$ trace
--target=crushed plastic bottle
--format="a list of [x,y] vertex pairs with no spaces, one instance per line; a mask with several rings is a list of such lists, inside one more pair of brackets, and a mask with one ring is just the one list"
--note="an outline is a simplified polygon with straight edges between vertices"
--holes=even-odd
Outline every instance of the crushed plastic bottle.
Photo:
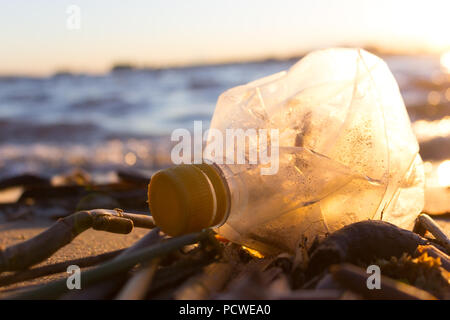
[[[150,209],[158,226],[165,232],[176,235],[200,230],[214,225],[220,234],[233,241],[264,252],[294,251],[303,236],[312,240],[316,235],[330,233],[350,223],[370,219],[381,219],[405,228],[411,228],[414,220],[424,205],[424,174],[417,141],[412,131],[408,115],[396,82],[387,65],[379,58],[361,49],[335,49],[319,50],[308,55],[288,70],[226,91],[219,98],[210,127],[224,132],[228,129],[277,129],[279,152],[277,174],[261,175],[261,164],[223,164],[223,155],[210,158],[209,164],[178,166],[158,172],[152,178],[149,188]],[[246,150],[246,158],[252,150]]]

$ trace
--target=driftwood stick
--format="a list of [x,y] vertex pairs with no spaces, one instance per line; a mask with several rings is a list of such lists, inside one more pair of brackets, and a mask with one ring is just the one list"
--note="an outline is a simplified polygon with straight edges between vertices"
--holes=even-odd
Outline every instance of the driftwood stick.
[[[116,299],[121,300],[138,300],[144,298],[152,281],[154,275],[161,259],[155,257],[149,264],[144,266],[133,275],[128,281],[117,297]],[[160,230],[159,228],[155,228],[133,246],[124,252],[123,256],[129,255],[131,253],[141,248],[152,245],[160,241],[162,238],[159,234]]]
[[[67,217],[60,219],[47,229],[33,238],[9,247],[0,251],[0,273],[6,271],[13,271],[25,269],[46,259],[58,250],[72,241],[77,236],[93,226],[97,226],[102,230],[117,233],[129,233],[133,227],[133,222],[123,217],[114,216],[108,210],[98,209],[100,210],[80,211],[75,213]],[[110,217],[105,220],[105,216]],[[101,219],[101,223],[97,222]]]
[[160,259],[155,257],[149,264],[144,266],[135,273],[128,281],[115,299],[120,300],[140,300],[145,298],[147,291],[151,284],[154,275],[158,266]]
[[434,296],[427,292],[410,285],[392,279],[382,275],[381,274],[380,289],[368,289],[367,280],[370,274],[366,273],[364,269],[350,264],[345,263],[340,265],[335,265],[330,268],[330,271],[334,279],[339,282],[342,286],[351,290],[369,299],[407,300],[437,300]]
[[174,298],[178,300],[198,300],[209,299],[214,294],[220,291],[224,287],[231,277],[234,270],[233,264],[231,263],[216,262],[205,267],[203,272],[197,276],[190,279],[175,292]]
[[122,253],[120,255],[117,259],[120,257],[126,256],[141,249],[153,246],[155,244],[161,240],[162,240],[162,236],[160,234],[160,228],[156,227],[131,246],[128,248]]
[[104,215],[106,216],[99,216],[95,218],[92,227],[94,230],[111,232],[121,234],[127,234],[131,232],[134,226],[132,220],[120,217],[114,216],[110,216]]
[[0,286],[6,286],[15,283],[29,280],[62,272],[66,272],[68,266],[72,265],[76,265],[80,267],[80,268],[93,266],[103,262],[111,259],[119,255],[125,249],[121,249],[101,254],[75,259],[35,268],[21,271],[13,274],[7,275],[0,277]]
[[92,226],[94,218],[89,212],[81,211],[59,220],[46,230],[34,237],[25,241],[9,247],[4,250],[0,251],[0,272],[9,271],[13,271],[23,269],[40,262],[46,259],[59,249],[72,241],[77,236]]
[[123,210],[119,209],[109,210],[111,209],[94,209],[89,211],[94,215],[103,216],[113,216],[125,218],[133,221],[134,227],[152,229],[156,226],[155,225],[153,217],[149,215],[133,213],[124,212]]
[[65,294],[59,297],[60,300],[106,300],[113,299],[115,295],[122,287],[126,282],[129,276],[129,274],[125,272],[125,273],[117,275],[113,278],[109,279],[106,281],[101,282],[82,290],[72,290],[67,294]]
[[[153,260],[150,265],[131,278],[129,282],[130,286],[125,288],[119,298],[122,299],[142,299],[148,296],[149,292],[155,290],[155,284],[158,285],[158,280],[164,279],[163,273],[158,273],[161,271],[168,271],[164,269],[172,269],[176,274],[177,278],[181,280],[186,271],[196,272],[201,270],[204,264],[210,263],[212,259],[222,252],[222,248],[218,243],[212,232],[207,237],[199,242],[199,245],[195,248],[184,254],[180,254],[181,259],[169,265],[172,267],[164,268],[162,260],[162,267],[157,269],[160,259]],[[191,268],[192,264],[186,261],[196,261],[191,259],[194,257],[200,257],[199,263],[203,264],[192,270]],[[165,286],[165,294],[167,294],[167,289],[172,290],[170,286]],[[181,251],[189,247],[190,246],[185,246]],[[139,283],[138,279],[144,279]],[[163,262],[167,263],[167,259]],[[173,280],[174,276],[169,280]],[[187,257],[182,256],[187,255]]]
[[285,290],[277,287],[276,283],[280,284],[279,280],[286,276],[280,267],[273,265],[274,257],[269,257],[271,258],[255,259],[242,266],[238,266],[238,269],[236,273],[226,286],[225,290],[214,296],[215,299],[226,300],[254,299],[258,300],[263,299],[271,299],[271,295],[282,292],[285,293]]
[[330,273],[326,273],[317,283],[315,287],[316,290],[320,290],[324,289],[326,290],[331,289],[336,290],[340,290],[344,291],[344,289],[335,281],[333,277]]
[[253,272],[244,271],[231,281],[224,291],[214,296],[214,299],[223,300],[240,300],[244,299],[259,300],[270,299],[270,294],[267,289],[268,284],[261,271],[257,271]]
[[[125,272],[137,264],[148,262],[155,258],[163,256],[184,246],[198,242],[208,237],[209,231],[202,231],[204,232],[190,234],[170,239],[162,242],[148,248],[141,249],[128,255],[109,261],[93,269],[88,270],[81,273],[81,288],[91,285],[107,279],[121,273]],[[12,296],[6,298],[11,299],[49,299],[58,297],[67,292],[66,279],[61,279],[49,283],[38,288]]]
[[437,224],[429,215],[423,213],[418,216],[417,220],[417,224],[420,224],[422,227],[430,232],[442,246],[444,246],[448,253],[449,251],[450,253],[450,240],[441,229]]
[[123,212],[120,215],[121,217],[132,220],[134,225],[134,227],[152,229],[156,226],[154,222],[154,221],[153,217],[149,215],[138,214]]
[[[112,280],[108,281],[109,285],[104,283],[99,283],[88,287],[83,289],[82,292],[70,292],[62,296],[61,299],[66,299],[70,300],[75,299],[103,299],[107,297],[115,294],[122,286],[127,279],[122,277],[116,280]],[[162,239],[160,235],[160,229],[156,227],[139,240],[129,247],[121,252],[119,256],[115,257],[115,259],[128,255],[131,253],[143,248],[148,247],[156,243]]]
[[173,287],[178,285],[188,277],[199,273],[202,268],[214,261],[214,257],[207,253],[203,252],[197,252],[193,253],[189,253],[187,257],[179,260],[166,267],[159,268],[156,272],[147,296],[155,297],[162,292],[170,291],[170,298],[172,298]]

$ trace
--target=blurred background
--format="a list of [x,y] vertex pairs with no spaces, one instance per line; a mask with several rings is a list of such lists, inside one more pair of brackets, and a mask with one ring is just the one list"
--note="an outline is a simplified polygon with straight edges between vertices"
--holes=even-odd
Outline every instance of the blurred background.
[[194,120],[210,121],[218,95],[227,89],[288,68],[311,50],[335,46],[352,46],[363,47],[385,59],[397,79],[419,142],[427,176],[427,212],[442,213],[450,210],[450,0],[391,0],[239,1],[92,1],[0,0],[0,179],[26,173],[54,176],[78,168],[90,173],[97,181],[114,181],[117,168],[152,170],[170,164],[170,146],[168,137],[174,128],[191,128]]

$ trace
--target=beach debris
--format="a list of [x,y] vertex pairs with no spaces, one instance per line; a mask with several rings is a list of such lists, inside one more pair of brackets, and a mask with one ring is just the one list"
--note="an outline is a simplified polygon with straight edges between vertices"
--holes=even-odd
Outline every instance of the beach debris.
[[62,219],[61,219],[52,226],[38,235],[28,240],[11,246],[5,249],[0,251],[0,272],[9,271],[13,271],[27,268],[46,259],[59,249],[69,243],[78,235],[91,227],[93,223],[93,216],[87,212],[79,212]]
[[[147,263],[144,263],[138,271],[129,279],[121,290],[116,299],[121,300],[136,300],[145,298],[147,292],[157,268],[160,262],[160,258],[156,258]],[[159,228],[155,228],[133,246],[126,250],[123,254],[124,257],[137,250],[154,244],[160,242],[163,238],[160,234]]]
[[140,185],[144,187],[148,186],[149,183],[151,178],[151,174],[147,174],[143,172],[134,170],[118,170],[117,173],[118,178],[123,182],[138,185]]
[[[57,175],[49,178],[31,174],[26,174],[15,176],[0,180],[0,190],[3,201],[0,205],[0,215],[4,215],[9,222],[20,219],[27,219],[33,216],[45,218],[60,218],[78,211],[100,208],[111,209],[118,207],[123,208],[127,211],[135,211],[148,212],[147,195],[144,185],[147,185],[151,175],[146,171],[129,170],[116,172],[117,176],[108,183],[96,183],[90,174],[80,169],[75,169],[67,174]],[[118,176],[119,182],[114,182]],[[24,208],[29,210],[25,212]]]
[[317,247],[320,241],[319,239],[323,240],[321,236],[316,236],[311,244],[308,247],[308,241],[307,237],[303,236],[299,242],[298,246],[293,259],[292,266],[292,275],[291,273],[292,281],[292,285],[293,289],[297,289],[303,286],[306,280],[306,273],[307,267],[309,263],[310,255]]
[[121,217],[104,215],[105,216],[99,216],[95,218],[91,227],[95,230],[111,232],[121,234],[127,234],[131,232],[133,228],[133,221],[129,219]]
[[85,210],[99,208],[96,206],[106,203],[110,210],[115,206],[130,210],[148,211],[147,196],[146,190],[139,185],[134,185],[127,183],[108,183],[110,184],[82,185],[64,185],[36,187],[26,187],[18,201],[20,203],[31,203],[43,206],[50,205],[61,205],[71,212],[77,211],[80,207]]
[[102,214],[116,216],[128,219],[132,221],[135,227],[152,229],[156,226],[153,217],[147,214],[142,214],[136,213],[126,212],[121,209],[117,209],[111,210],[98,209],[94,211],[92,212],[94,212]]
[[[311,238],[302,235],[294,252],[287,251],[274,255],[266,254],[249,246],[244,246],[231,242],[219,234],[210,233],[206,238],[164,252],[125,267],[120,264],[106,272],[115,275],[104,279],[98,272],[88,277],[88,281],[83,283],[83,290],[68,291],[56,280],[37,287],[19,286],[20,291],[12,291],[8,297],[20,298],[101,299],[231,299],[359,299],[368,297],[339,282],[328,269],[330,265],[350,262],[364,267],[370,262],[376,261],[383,268],[383,274],[399,281],[405,281],[441,299],[447,299],[447,283],[449,259],[444,246],[445,238],[435,230],[436,226],[425,220],[417,218],[415,231],[425,236],[427,230],[432,229],[433,239],[423,237],[385,222],[375,221],[358,222],[328,235],[317,235]],[[0,212],[11,221],[44,217],[60,216],[64,217],[38,236],[4,249],[0,259],[0,266],[5,273],[0,276],[0,286],[7,286],[62,272],[70,265],[75,264],[81,267],[83,274],[125,258],[131,254],[160,245],[175,238],[170,239],[156,227],[153,217],[146,211],[111,208],[120,202],[134,202],[133,192],[147,183],[150,178],[138,172],[129,171],[118,174],[120,183],[97,185],[43,185],[41,192],[31,185],[24,187],[24,193],[18,202],[0,204]],[[135,226],[153,230],[127,249],[31,268],[35,264],[43,261],[82,232],[89,228],[122,234],[130,232]],[[110,208],[79,211],[71,215],[67,214],[71,207],[81,206],[87,200],[104,198],[111,202]],[[67,231],[70,235],[63,236]]]
[[266,269],[275,268],[279,268],[283,273],[287,274],[291,273],[293,266],[294,263],[292,255],[288,253],[280,253],[274,260],[270,262]]
[[14,273],[0,276],[0,286],[5,286],[10,285],[15,283],[46,276],[67,271],[67,267],[71,265],[76,265],[81,268],[93,266],[113,258],[125,250],[123,249],[113,251],[104,253],[97,255],[84,257],[47,265],[30,269],[21,270]]
[[234,256],[235,258],[231,260],[234,264],[233,277],[227,281],[227,285],[222,290],[211,297],[215,299],[271,299],[271,295],[285,294],[290,292],[289,277],[289,271],[285,272],[289,267],[286,263],[286,259],[292,260],[290,256],[281,255],[277,257],[273,257],[255,258],[243,264],[239,262],[239,254],[237,254],[238,258],[236,260],[236,253],[231,255],[228,251],[228,257]]
[[427,245],[423,246],[422,245],[418,246],[414,255],[416,257],[423,255],[426,252],[428,256],[435,258],[439,258],[443,268],[450,272],[450,257],[445,253],[435,247],[435,246],[431,245]]
[[123,287],[120,292],[116,298],[118,300],[139,300],[145,298],[147,292],[159,263],[159,258],[155,258],[149,263],[144,265],[138,270],[131,277]]
[[415,225],[413,231],[425,237],[426,231],[429,231],[435,238],[438,243],[444,247],[447,252],[450,252],[450,240],[433,219],[429,215],[422,213],[417,217]]
[[[197,233],[191,234],[169,239],[151,246],[109,261],[92,269],[81,272],[81,286],[84,287],[106,280],[118,274],[128,271],[137,264],[148,262],[157,257],[161,257],[182,247],[191,244],[204,240],[210,236],[210,230]],[[31,289],[25,292],[20,292],[15,295],[7,297],[10,299],[45,299],[56,298],[67,292],[66,279],[62,279],[51,282],[39,287]]]
[[21,186],[22,187],[36,187],[49,186],[50,184],[50,179],[32,174],[24,174],[16,176],[15,176],[8,178],[2,179],[0,182],[0,190],[8,188]]
[[[90,286],[86,288],[81,292],[70,292],[65,294],[60,298],[65,300],[78,299],[82,300],[89,299],[104,299],[114,295],[125,284],[127,280],[127,274],[125,274],[109,281],[108,280],[108,284],[102,283],[97,284]],[[160,229],[156,227],[150,231],[143,237],[131,246],[121,252],[119,256],[114,259],[128,255],[140,249],[151,246],[154,244],[159,242],[163,237],[160,233]]]
[[331,273],[327,272],[317,283],[315,286],[315,289],[326,290],[332,289],[333,290],[343,290],[343,288],[333,277]]
[[443,268],[439,256],[437,258],[430,256],[425,252],[416,257],[412,257],[411,255],[404,253],[400,258],[392,257],[389,259],[381,259],[376,261],[375,264],[379,266],[383,275],[390,277],[415,286],[431,293],[435,296],[442,299],[450,299],[450,272]]
[[174,292],[174,298],[178,300],[197,300],[210,299],[215,294],[216,294],[222,290],[232,276],[232,274],[236,267],[233,263],[215,262],[205,267],[201,273],[189,279],[178,289]]
[[267,289],[269,284],[266,279],[262,274],[261,270],[245,270],[233,279],[225,291],[215,296],[214,299],[223,300],[238,300],[242,299],[257,300],[268,299],[268,291]]
[[127,213],[117,210],[96,209],[89,211],[80,211],[59,220],[49,228],[36,236],[23,242],[11,246],[5,249],[0,251],[0,273],[6,271],[13,271],[27,268],[44,260],[62,247],[71,242],[79,234],[92,227],[102,230],[115,233],[129,233],[134,226],[139,227],[150,228],[154,227],[153,219],[149,216]]
[[73,169],[67,173],[53,176],[51,180],[51,183],[53,186],[58,185],[73,185],[84,186],[91,185],[93,184],[93,180],[90,174],[84,170],[80,168],[77,168]]
[[[101,282],[83,289],[84,290],[73,290],[64,294],[60,295],[55,295],[52,299],[67,300],[99,300],[114,299],[116,295],[127,281],[130,275],[129,272],[123,272],[106,281]],[[53,297],[50,294],[48,297],[49,298]]]
[[352,264],[344,263],[345,264],[334,265],[329,269],[334,279],[341,285],[369,299],[381,299],[404,300],[435,300],[436,298],[432,294],[402,282],[391,279],[383,275],[380,276],[381,280],[380,289],[372,290],[367,287],[367,280],[370,275],[363,269]]
[[[94,266],[88,270],[82,270],[82,291],[69,291],[63,280],[56,280],[37,287],[32,287],[11,293],[5,298],[32,299],[110,299],[285,299],[416,299],[448,298],[449,274],[441,262],[447,255],[430,244],[428,239],[388,223],[377,221],[368,221],[352,224],[324,238],[317,239],[308,245],[305,237],[295,255],[287,252],[272,256],[263,256],[258,252],[228,241],[210,231],[169,238],[156,227],[130,247],[119,252],[114,252],[77,261],[82,266]],[[63,270],[66,262],[17,272],[0,277],[0,283],[10,284]],[[382,271],[382,290],[367,290],[366,282],[369,275],[364,268],[369,263],[378,264]],[[98,213],[104,211],[119,218],[132,217],[139,223],[139,219],[126,212],[99,209]],[[331,257],[340,257],[330,261],[319,257],[325,252],[332,253]],[[381,250],[379,246],[391,246],[395,242],[395,249]],[[319,270],[311,275],[311,268],[318,266]],[[349,265],[349,261],[363,268]],[[426,252],[438,255],[434,258]],[[371,251],[364,254],[359,251]]]
[[348,225],[333,233],[324,240],[311,255],[307,270],[307,276],[310,278],[321,273],[331,265],[346,262],[358,263],[363,262],[368,263],[380,258],[401,257],[405,252],[412,255],[418,246],[430,244],[430,241],[410,231],[398,227],[390,223],[382,221],[368,220]]
[[215,251],[210,252],[203,250],[193,250],[184,256],[181,256],[176,260],[166,266],[159,268],[156,272],[150,287],[146,298],[155,299],[159,298],[168,299],[172,299],[178,287],[181,285],[191,277],[196,275],[202,272],[203,268],[216,261],[217,260]]

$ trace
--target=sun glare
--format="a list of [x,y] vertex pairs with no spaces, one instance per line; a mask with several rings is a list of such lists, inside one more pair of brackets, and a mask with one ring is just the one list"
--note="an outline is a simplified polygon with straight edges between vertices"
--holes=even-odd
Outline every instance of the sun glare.
[[440,62],[442,67],[445,71],[445,72],[450,73],[450,51],[446,51],[448,52],[443,53],[440,58]]
[[437,170],[438,176],[438,181],[441,186],[445,187],[449,187],[450,185],[450,160],[444,160],[439,166]]
[[260,259],[264,258],[264,255],[258,251],[247,247],[246,246],[242,246],[242,248],[252,256],[256,258]]

